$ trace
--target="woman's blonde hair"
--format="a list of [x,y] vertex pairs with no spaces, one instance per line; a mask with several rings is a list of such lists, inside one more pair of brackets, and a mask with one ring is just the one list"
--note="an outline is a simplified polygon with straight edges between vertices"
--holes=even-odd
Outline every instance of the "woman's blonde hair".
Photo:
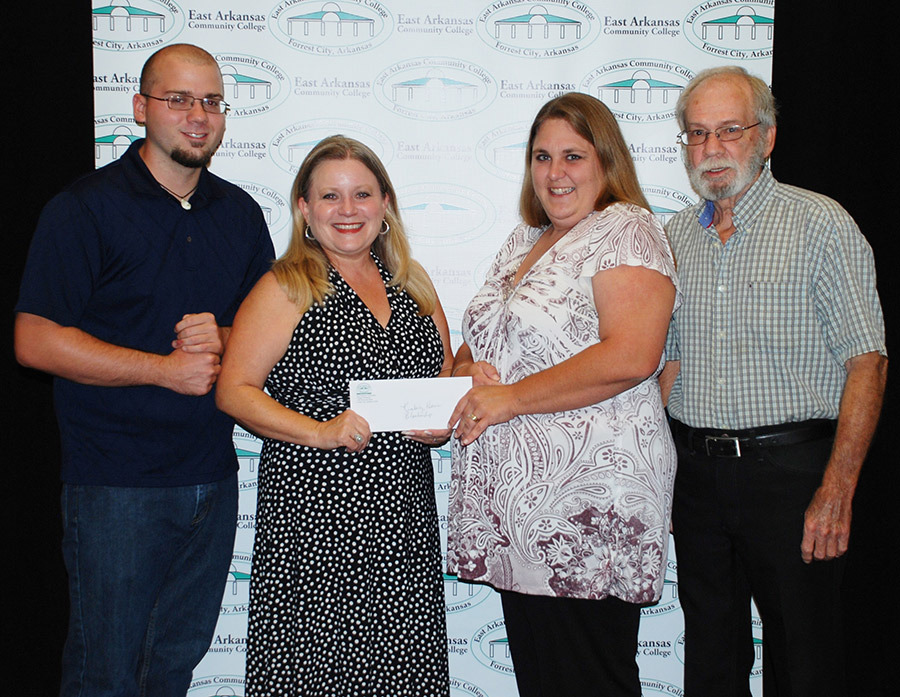
[[527,146],[525,176],[520,196],[520,215],[527,224],[536,227],[549,225],[550,221],[534,190],[531,168],[534,142],[541,124],[550,119],[560,119],[568,123],[576,133],[593,145],[596,152],[606,180],[606,185],[599,195],[593,209],[599,211],[616,202],[628,202],[650,210],[639,184],[633,160],[615,118],[605,104],[590,95],[574,92],[561,95],[546,103],[539,111],[531,127]]
[[381,161],[371,149],[358,141],[341,135],[336,135],[324,139],[313,148],[304,160],[294,180],[291,192],[291,206],[293,222],[292,236],[287,250],[273,265],[273,272],[280,286],[301,311],[305,312],[313,303],[322,304],[333,289],[328,279],[330,264],[319,243],[305,234],[307,223],[299,208],[298,202],[300,198],[308,201],[311,180],[318,165],[327,160],[355,160],[363,164],[377,179],[382,196],[387,196],[385,216],[389,229],[385,234],[379,234],[371,247],[393,276],[390,285],[407,291],[418,306],[421,315],[433,315],[437,302],[436,292],[424,268],[411,258],[410,246],[405,234],[399,212],[395,190]]

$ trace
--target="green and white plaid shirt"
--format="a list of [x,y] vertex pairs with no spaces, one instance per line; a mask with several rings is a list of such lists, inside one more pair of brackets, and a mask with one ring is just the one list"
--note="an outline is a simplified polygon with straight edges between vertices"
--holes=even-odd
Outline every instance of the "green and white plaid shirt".
[[853,356],[875,351],[886,356],[883,315],[877,293],[872,250],[847,212],[829,197],[778,183],[767,168],[736,205],[732,215],[736,231],[723,246],[713,226],[706,227],[699,221],[711,219],[706,200],[679,213],[666,225],[685,301],[672,318],[667,343],[667,360],[680,360],[680,370],[667,405],[671,416],[697,428],[741,429],[821,418],[836,419],[846,377],[845,362]]

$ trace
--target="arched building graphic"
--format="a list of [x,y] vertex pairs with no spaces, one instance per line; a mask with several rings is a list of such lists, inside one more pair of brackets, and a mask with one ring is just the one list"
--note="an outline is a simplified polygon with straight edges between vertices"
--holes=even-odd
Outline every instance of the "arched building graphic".
[[399,104],[415,104],[425,107],[455,108],[475,101],[478,97],[478,89],[477,85],[444,76],[443,72],[437,69],[432,69],[424,76],[392,84],[392,101]]
[[580,40],[582,32],[582,21],[551,14],[541,5],[535,5],[527,14],[497,20],[494,24],[495,38],[500,39],[502,29],[506,29],[510,39],[516,39],[519,31],[524,31],[528,39],[535,38],[535,34],[539,33],[541,38],[546,39],[550,38],[551,30],[558,34],[559,39],[565,39],[568,32],[574,32],[575,38]]
[[432,464],[436,475],[444,475],[445,477],[449,476],[451,457],[451,451],[445,447],[431,448]]
[[479,589],[477,585],[464,582],[460,583],[457,576],[443,573],[443,580],[445,584],[445,593],[453,598],[461,596],[473,597]]
[[251,577],[251,572],[239,570],[232,564],[228,573],[228,583],[227,588],[229,588],[232,595],[237,595],[239,590],[239,584],[249,584]]
[[256,99],[258,95],[257,91],[264,91],[266,99],[271,99],[272,93],[272,83],[271,81],[239,73],[233,65],[225,64],[221,66],[222,77],[227,93],[226,98],[239,99],[243,93],[249,99]]
[[241,464],[245,466],[250,473],[255,473],[260,456],[260,452],[241,447],[235,445],[235,450],[236,456]]
[[522,165],[527,148],[527,141],[517,141],[519,142],[498,146],[489,151],[490,162],[500,168],[518,172]]
[[498,649],[500,654],[502,654],[503,658],[510,659],[510,653],[508,637],[503,637],[501,638],[495,639],[488,641],[488,652],[490,657],[493,658],[498,657]]
[[663,104],[668,104],[670,100],[674,101],[683,88],[683,86],[653,78],[647,70],[639,70],[634,72],[630,78],[609,83],[598,85],[598,96],[600,100],[609,103],[609,95],[613,104],[621,104],[623,96],[632,104],[642,103],[651,104],[656,95]]
[[403,207],[401,211],[408,229],[413,230],[426,230],[433,229],[437,219],[448,220],[453,220],[458,229],[463,230],[468,229],[477,224],[481,218],[479,211],[456,204],[449,201],[443,201],[436,197],[429,197],[431,199],[420,203]]
[[749,33],[749,39],[754,40],[758,39],[758,29],[765,30],[765,39],[772,40],[774,31],[774,18],[757,15],[754,9],[748,6],[742,6],[736,14],[705,21],[701,24],[701,35],[704,40],[708,38],[711,31],[715,34],[715,39],[721,40],[725,38],[726,30],[732,30],[731,39],[740,40],[744,34]]
[[302,28],[303,36],[309,36],[311,29],[318,27],[320,36],[334,35],[339,37],[343,36],[345,26],[350,28],[353,37],[359,37],[361,29],[367,29],[370,37],[374,36],[375,28],[375,23],[374,19],[343,11],[337,2],[328,2],[323,4],[320,10],[287,18],[288,34],[293,35],[294,24],[299,24]]
[[655,216],[659,219],[661,224],[665,225],[671,217],[672,217],[679,211],[670,207],[651,205],[651,209]]
[[158,28],[160,32],[165,31],[166,16],[162,14],[148,9],[132,6],[129,0],[114,0],[111,4],[102,7],[92,8],[92,26],[94,31],[98,31],[101,20],[107,20],[110,32],[119,29],[129,32],[136,28],[144,32],[151,32],[151,27]]
[[95,160],[107,159],[110,160],[116,159],[122,155],[133,142],[141,138],[141,136],[133,134],[129,126],[122,125],[115,128],[112,133],[95,137]]
[[301,163],[309,153],[322,139],[318,139],[304,141],[299,143],[294,143],[288,146],[287,151],[289,162],[294,162]]

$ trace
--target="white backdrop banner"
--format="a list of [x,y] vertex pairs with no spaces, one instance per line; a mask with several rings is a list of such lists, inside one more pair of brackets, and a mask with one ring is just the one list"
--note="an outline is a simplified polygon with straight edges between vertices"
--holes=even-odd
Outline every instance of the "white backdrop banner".
[[[528,128],[540,105],[563,92],[580,91],[600,98],[615,113],[629,144],[645,194],[662,221],[697,199],[687,183],[675,137],[674,105],[685,84],[701,69],[733,62],[770,82],[774,25],[774,0],[540,0],[458,0],[449,3],[432,0],[93,0],[93,21],[96,165],[101,166],[120,156],[144,131],[134,123],[130,107],[142,65],[152,52],[169,43],[190,42],[211,51],[221,66],[231,110],[223,143],[213,159],[212,170],[250,193],[263,209],[278,254],[285,250],[290,234],[289,190],[304,155],[322,138],[338,132],[365,142],[382,158],[393,180],[415,255],[432,277],[447,313],[456,349],[463,309],[481,284],[490,261],[515,224]],[[238,428],[233,436],[240,460],[241,499],[236,544],[219,623],[210,651],[195,673],[189,696],[243,695],[249,581],[251,576],[259,441]],[[516,689],[499,600],[490,589],[445,578],[452,697],[516,697]],[[644,696],[682,695],[683,630],[677,590],[677,564],[671,546],[664,593],[658,605],[644,609],[638,650]],[[450,466],[449,452],[440,448],[433,453],[436,496],[444,534]],[[756,621],[757,664],[750,684],[760,694],[762,626]]]

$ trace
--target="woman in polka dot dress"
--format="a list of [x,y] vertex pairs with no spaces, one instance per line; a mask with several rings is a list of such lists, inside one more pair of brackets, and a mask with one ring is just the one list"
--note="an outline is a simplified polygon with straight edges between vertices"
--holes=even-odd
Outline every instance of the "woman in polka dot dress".
[[317,144],[301,166],[292,189],[294,230],[290,248],[248,296],[236,317],[217,386],[217,404],[244,426],[265,438],[261,457],[250,609],[246,684],[247,696],[300,697],[437,697],[449,693],[440,551],[429,446],[445,443],[450,431],[370,432],[367,421],[349,409],[348,380],[448,376],[452,360],[447,323],[434,289],[424,269],[411,259],[391,183],[378,156],[359,142],[336,135]]

